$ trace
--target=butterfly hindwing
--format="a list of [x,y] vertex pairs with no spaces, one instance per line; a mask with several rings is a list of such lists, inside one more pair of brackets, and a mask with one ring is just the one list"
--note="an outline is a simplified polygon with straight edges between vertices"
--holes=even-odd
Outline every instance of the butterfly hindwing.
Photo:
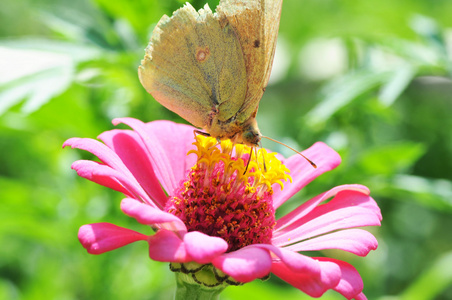
[[274,55],[282,5],[282,0],[221,0],[217,10],[220,21],[227,22],[232,25],[237,33],[242,49],[244,55],[247,75],[247,91],[244,103],[237,116],[238,122],[244,122],[255,113],[269,79]]

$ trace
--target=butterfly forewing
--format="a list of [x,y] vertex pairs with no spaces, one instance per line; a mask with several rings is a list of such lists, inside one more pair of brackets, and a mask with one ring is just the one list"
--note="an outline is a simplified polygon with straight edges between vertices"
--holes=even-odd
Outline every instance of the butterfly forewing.
[[241,47],[234,30],[230,25],[222,26],[218,20],[207,6],[198,13],[191,5],[187,4],[182,8],[177,10],[171,18],[164,16],[157,25],[153,32],[150,43],[146,50],[146,55],[139,69],[140,81],[147,91],[153,95],[156,100],[169,109],[175,112],[197,127],[208,128],[213,120],[220,117],[220,111],[222,120],[226,120],[234,116],[242,106],[246,91],[246,69]]

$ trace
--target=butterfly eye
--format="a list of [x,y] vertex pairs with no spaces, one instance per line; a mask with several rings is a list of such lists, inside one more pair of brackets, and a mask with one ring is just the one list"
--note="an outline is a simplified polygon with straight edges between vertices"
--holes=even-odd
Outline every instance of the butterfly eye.
[[247,130],[242,133],[242,139],[244,144],[249,145],[258,146],[261,139],[261,137],[260,133],[250,128],[251,129]]

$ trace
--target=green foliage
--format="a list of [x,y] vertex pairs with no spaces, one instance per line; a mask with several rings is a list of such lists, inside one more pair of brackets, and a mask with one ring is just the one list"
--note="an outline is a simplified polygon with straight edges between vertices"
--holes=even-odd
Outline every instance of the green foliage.
[[[318,178],[282,209],[287,210],[337,184],[358,183],[367,185],[382,209],[383,226],[373,230],[381,245],[365,259],[334,253],[352,263],[361,273],[369,299],[451,299],[452,200],[452,36],[451,1],[404,0],[400,1],[352,1],[284,0],[278,46],[274,66],[274,74],[260,105],[258,119],[261,131],[298,149],[304,148],[321,139],[342,154],[343,162],[339,168]],[[118,210],[121,195],[77,177],[69,167],[72,162],[80,158],[93,159],[88,153],[61,148],[63,141],[74,136],[94,138],[102,132],[112,128],[111,118],[128,116],[147,121],[163,118],[186,122],[162,107],[147,94],[138,81],[137,70],[152,29],[162,15],[171,13],[185,1],[68,0],[6,1],[0,12],[0,181],[0,299],[171,299],[175,284],[174,276],[165,264],[148,260],[146,245],[138,243],[98,256],[88,255],[78,243],[77,232],[81,225],[94,222],[111,222],[143,231],[141,227]],[[309,299],[303,294],[274,277],[266,282],[257,281],[241,287],[229,287],[221,296],[225,299]],[[272,142],[264,145],[287,155],[293,154]],[[341,299],[336,293],[327,293],[323,299]],[[206,1],[192,1],[195,8],[201,8]],[[211,0],[208,4],[214,8],[218,1]]]

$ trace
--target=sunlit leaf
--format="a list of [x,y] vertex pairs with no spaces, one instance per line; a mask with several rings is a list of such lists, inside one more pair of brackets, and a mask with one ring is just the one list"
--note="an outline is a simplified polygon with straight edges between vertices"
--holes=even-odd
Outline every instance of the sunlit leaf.
[[443,211],[447,211],[452,212],[452,182],[444,179],[431,179],[418,176],[408,175],[397,175],[394,179],[392,184],[394,189],[408,192],[414,195],[413,199],[424,206],[429,207]]
[[322,90],[321,97],[321,102],[310,111],[306,116],[307,123],[314,126],[325,121],[339,110],[364,93],[373,89],[389,79],[391,75],[390,72],[372,72],[367,70],[363,70],[350,73],[338,79],[333,81]]
[[77,63],[95,56],[98,53],[92,49],[83,47],[67,43],[59,43],[54,41],[36,40],[18,40],[14,41],[5,41],[0,44],[0,56],[9,58],[0,62],[0,68],[2,71],[0,75],[0,114],[2,114],[10,108],[23,100],[26,100],[21,110],[25,113],[29,113],[38,109],[52,98],[64,92],[73,82]]
[[401,66],[397,69],[395,71],[387,83],[384,84],[381,89],[378,97],[381,103],[386,106],[390,106],[400,95],[405,89],[412,80],[416,74],[416,70],[412,65],[406,64]]

